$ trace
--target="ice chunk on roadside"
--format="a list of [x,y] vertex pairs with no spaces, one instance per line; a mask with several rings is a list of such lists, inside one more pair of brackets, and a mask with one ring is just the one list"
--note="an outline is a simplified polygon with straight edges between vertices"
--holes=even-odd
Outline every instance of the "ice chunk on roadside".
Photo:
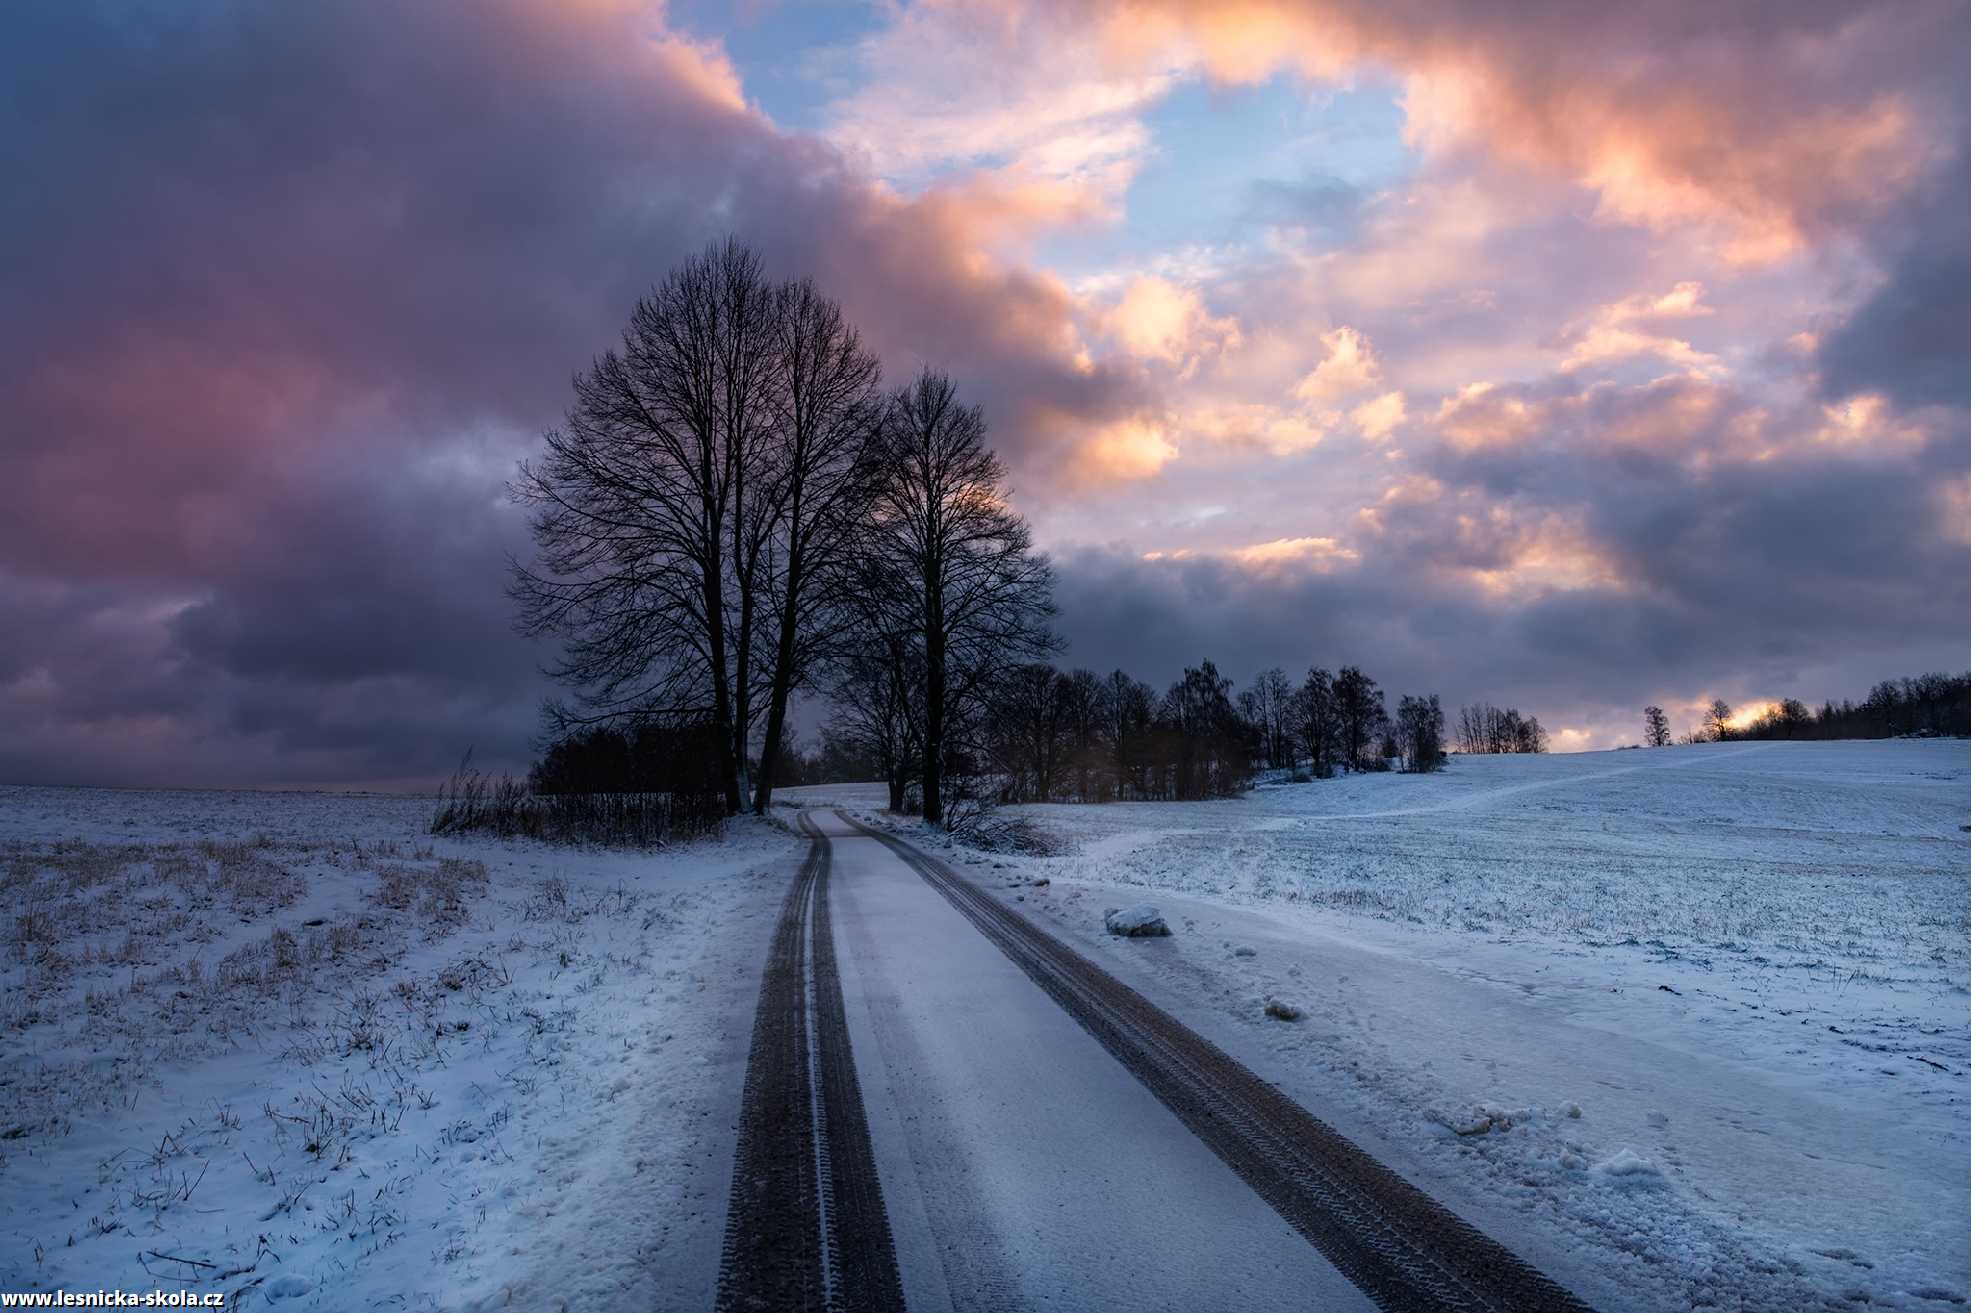
[[1605,1175],[1616,1177],[1656,1177],[1662,1174],[1652,1161],[1625,1147],[1595,1165],[1595,1170]]
[[1276,996],[1268,995],[1264,1002],[1265,1014],[1280,1020],[1291,1021],[1298,1020],[1303,1014],[1302,1009],[1294,1003]]
[[1105,926],[1108,932],[1115,935],[1130,937],[1168,936],[1171,932],[1155,906],[1143,904],[1129,908],[1123,909],[1109,908],[1105,913]]

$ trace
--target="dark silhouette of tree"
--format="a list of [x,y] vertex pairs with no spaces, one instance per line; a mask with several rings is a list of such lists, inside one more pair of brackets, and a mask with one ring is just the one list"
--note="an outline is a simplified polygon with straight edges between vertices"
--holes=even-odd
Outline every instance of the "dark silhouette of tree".
[[1461,708],[1458,720],[1457,735],[1460,751],[1470,754],[1542,753],[1548,751],[1548,736],[1536,717],[1523,716],[1516,708],[1500,708],[1488,703],[1478,703]]
[[1405,696],[1400,699],[1395,725],[1395,737],[1406,771],[1414,773],[1434,772],[1444,767],[1444,715],[1438,696],[1432,693],[1426,697]]
[[1713,700],[1705,714],[1704,725],[1708,737],[1713,741],[1725,741],[1732,737],[1731,719],[1733,714],[1732,709],[1722,698]]
[[753,518],[770,528],[764,580],[775,623],[773,656],[767,686],[768,705],[754,808],[763,813],[770,804],[790,696],[809,681],[855,610],[844,602],[843,591],[854,587],[862,533],[879,470],[873,454],[883,414],[879,365],[836,305],[805,280],[779,288],[773,307],[771,334],[775,373],[771,394],[775,438],[761,483],[762,513]]
[[1296,705],[1296,690],[1283,671],[1276,667],[1261,672],[1255,678],[1251,687],[1239,694],[1238,702],[1241,714],[1251,726],[1265,766],[1270,769],[1280,769],[1292,766],[1297,752]]
[[943,824],[948,756],[955,746],[949,731],[970,711],[992,677],[1011,666],[1045,656],[1054,649],[1051,565],[1032,549],[1030,528],[1004,501],[1004,466],[984,444],[986,425],[978,408],[962,405],[949,378],[927,369],[894,396],[883,429],[880,458],[883,477],[872,506],[865,548],[884,575],[879,592],[909,598],[910,631],[922,661],[921,783],[925,818]]
[[1517,723],[1512,748],[1512,752],[1538,754],[1548,752],[1550,744],[1548,735],[1536,716],[1529,716]]
[[1102,737],[1111,765],[1114,794],[1119,797],[1151,797],[1150,775],[1155,727],[1156,696],[1153,688],[1117,668],[1103,682],[1099,707]]
[[1098,801],[1114,795],[1114,789],[1102,781],[1108,752],[1102,738],[1104,724],[1103,707],[1104,679],[1093,671],[1079,668],[1069,673],[1061,690],[1069,767],[1073,774],[1075,799],[1086,802]]
[[1049,801],[1062,796],[1066,760],[1071,750],[1066,694],[1070,679],[1048,665],[1033,662],[999,672],[986,692],[986,747],[999,784],[999,800],[1007,802]]
[[1645,742],[1651,747],[1661,747],[1670,745],[1672,735],[1667,716],[1661,707],[1652,704],[1644,708]]
[[1339,755],[1341,728],[1335,701],[1332,676],[1324,668],[1311,668],[1297,693],[1296,712],[1300,742],[1307,755],[1311,774],[1316,778],[1326,779],[1334,773]]
[[511,492],[531,510],[538,561],[532,568],[515,565],[511,589],[525,634],[559,637],[563,656],[550,672],[573,691],[575,706],[550,705],[550,722],[561,730],[613,720],[708,721],[718,738],[717,763],[729,812],[745,806],[744,769],[754,676],[752,646],[768,532],[757,492],[770,426],[772,295],[753,253],[730,241],[679,267],[636,305],[620,348],[607,351],[574,380],[575,400],[562,426],[547,433],[545,456],[521,466]]
[[1368,769],[1370,753],[1387,720],[1381,692],[1376,682],[1354,666],[1344,666],[1334,678],[1333,687],[1335,709],[1340,728],[1343,761],[1351,769]]
[[1246,724],[1238,715],[1231,700],[1231,682],[1221,677],[1208,659],[1196,667],[1189,667],[1170,687],[1163,700],[1158,721],[1169,737],[1167,797],[1183,800],[1230,796],[1242,791],[1248,781],[1252,754]]
[[[828,732],[845,750],[870,761],[887,787],[889,810],[902,813],[921,758],[921,660],[904,632],[864,630],[862,643],[836,654],[831,667],[833,676],[827,690],[836,713]],[[876,608],[857,608],[858,617],[881,614]]]

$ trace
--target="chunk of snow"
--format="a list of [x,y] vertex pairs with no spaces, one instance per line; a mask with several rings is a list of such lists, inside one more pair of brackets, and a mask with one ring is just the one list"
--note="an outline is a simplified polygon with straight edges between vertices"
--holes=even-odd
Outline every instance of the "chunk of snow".
[[1298,1020],[1303,1014],[1302,1009],[1294,1003],[1269,994],[1264,1001],[1264,1011],[1266,1015],[1285,1021]]
[[1125,909],[1107,909],[1104,919],[1105,927],[1110,934],[1129,937],[1167,936],[1171,932],[1155,906],[1145,904]]
[[1232,956],[1240,958],[1250,958],[1256,956],[1256,950],[1250,946],[1246,945],[1241,945],[1236,947],[1232,951]]
[[1616,1177],[1654,1177],[1662,1175],[1653,1162],[1625,1147],[1595,1165],[1595,1170],[1605,1175]]

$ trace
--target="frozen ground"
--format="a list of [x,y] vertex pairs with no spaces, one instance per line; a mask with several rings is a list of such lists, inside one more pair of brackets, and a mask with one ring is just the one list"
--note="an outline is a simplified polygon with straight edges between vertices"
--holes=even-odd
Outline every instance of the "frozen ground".
[[801,845],[776,826],[737,824],[728,838],[647,856],[428,838],[429,799],[385,796],[0,788],[0,1258],[0,1290],[189,1287],[232,1292],[229,1308],[708,1307],[730,1161],[730,1124],[769,916]]
[[[1070,846],[1058,857],[971,857],[971,870],[1272,1076],[1445,1199],[1614,1308],[1960,1307],[1971,1290],[1971,832],[1971,744],[1945,741],[1724,745],[1552,757],[1459,758],[1437,777],[1383,775],[1262,788],[1239,802],[1018,808]],[[1156,904],[1175,931],[1171,939],[1123,940],[1102,933],[1105,907]],[[1294,1023],[1263,1014],[1269,994],[1306,1010]]]

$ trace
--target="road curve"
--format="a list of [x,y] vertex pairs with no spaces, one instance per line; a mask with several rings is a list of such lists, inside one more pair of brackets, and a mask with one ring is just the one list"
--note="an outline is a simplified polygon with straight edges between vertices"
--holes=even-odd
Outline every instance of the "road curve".
[[[1585,1313],[1585,1305],[1553,1281],[1431,1199],[1203,1037],[946,865],[897,838],[836,813],[842,821],[898,858],[1078,1025],[1255,1194],[1374,1305],[1392,1313]],[[976,1267],[986,1279],[956,1279],[953,1306],[1020,1307],[1019,1253],[996,1268],[991,1254],[970,1255],[946,1236],[943,1245],[946,1267]],[[1107,1291],[1084,1306],[1160,1307],[1155,1290]],[[938,950],[918,957],[910,989],[937,985]],[[863,894],[864,915],[882,915],[905,898],[892,884],[877,903]],[[1214,1206],[1190,1209],[1196,1226],[1209,1227],[1233,1206],[1221,1197]],[[1191,1307],[1251,1307],[1252,1291],[1241,1292],[1238,1302],[1200,1302],[1193,1288],[1183,1295]],[[1333,1293],[1306,1288],[1278,1293],[1314,1297],[1313,1305],[1337,1305]],[[1008,1126],[1000,1134],[1009,1156],[1018,1157],[1020,1126]],[[1209,1174],[1190,1168],[1186,1188],[1209,1193]],[[1147,1155],[1177,1155],[1181,1144],[1134,1145]],[[860,860],[847,890],[876,875],[874,865]],[[879,955],[896,947],[866,937],[857,954]],[[1279,1279],[1309,1287],[1320,1279],[1302,1268]],[[1063,1101],[1025,1110],[1030,1117],[1055,1117]],[[892,1084],[906,1096],[917,1073],[908,1071]],[[966,968],[985,990],[987,972],[975,961]],[[1079,1301],[1049,1298],[1026,1301],[1064,1307]],[[973,1175],[991,1176],[992,1166],[972,1163]],[[1127,1100],[1109,1092],[1119,1117]],[[973,1077],[987,1080],[990,1067],[978,1066]],[[893,939],[909,923],[892,920]],[[949,1232],[951,1206],[940,1199]],[[966,1128],[947,1125],[947,1134],[964,1135]],[[1228,1262],[1227,1279],[1242,1270]],[[1247,1234],[1265,1229],[1248,1221]]]

